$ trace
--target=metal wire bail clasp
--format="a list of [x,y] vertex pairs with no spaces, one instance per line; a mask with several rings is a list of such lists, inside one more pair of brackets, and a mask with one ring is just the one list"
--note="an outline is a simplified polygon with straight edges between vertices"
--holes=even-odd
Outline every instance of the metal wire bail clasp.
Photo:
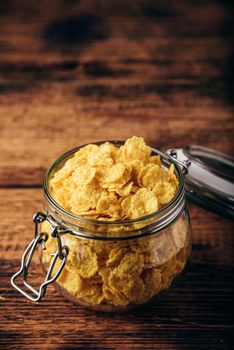
[[[19,271],[12,276],[11,281],[12,286],[19,291],[19,292],[32,301],[40,301],[46,292],[47,286],[53,282],[58,278],[62,271],[66,263],[68,253],[68,249],[66,246],[62,246],[61,238],[60,235],[66,233],[59,230],[57,226],[53,226],[51,235],[57,238],[58,244],[58,251],[52,254],[53,258],[51,262],[46,276],[44,281],[41,285],[38,291],[33,288],[27,281],[29,267],[35,250],[38,244],[41,244],[42,249],[46,249],[45,244],[48,238],[48,233],[44,232],[38,232],[38,228],[39,224],[46,220],[51,221],[44,213],[39,212],[34,215],[33,220],[35,224],[35,237],[27,247],[23,254],[21,262],[21,266]],[[16,284],[16,278],[23,274],[23,282],[26,287],[35,295],[35,297],[31,295],[22,289]],[[53,277],[52,276],[53,271],[56,263],[59,258],[62,262]]]
[[189,160],[188,158],[181,160],[182,159],[178,159],[178,150],[174,149],[171,149],[166,151],[166,153],[175,161],[176,161],[181,168],[184,175],[186,175],[188,172],[189,167],[191,164],[190,158]]

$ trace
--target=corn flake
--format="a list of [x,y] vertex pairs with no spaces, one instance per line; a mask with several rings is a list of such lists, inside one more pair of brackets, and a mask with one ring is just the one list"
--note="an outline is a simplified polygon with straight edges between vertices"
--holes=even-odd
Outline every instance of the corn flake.
[[141,217],[154,212],[157,211],[158,207],[158,202],[157,198],[153,192],[150,189],[146,188],[140,188],[136,193],[125,198],[121,203],[123,216],[126,218],[130,218],[131,219]]
[[83,165],[78,166],[72,175],[73,179],[73,182],[79,186],[81,185],[85,185],[90,183],[94,177],[96,172],[95,168],[87,164],[83,164]]
[[127,161],[135,159],[140,160],[145,162],[149,161],[149,159],[151,152],[151,148],[145,144],[144,139],[140,137],[133,136],[133,137],[127,140],[124,145],[120,147],[120,156],[123,160]]
[[93,276],[98,270],[98,266],[97,257],[95,253],[91,251],[90,247],[86,245],[80,245],[76,255],[77,263],[77,270],[83,278],[89,278]]
[[145,291],[145,285],[140,277],[136,276],[128,279],[128,280],[123,286],[123,291],[124,295],[128,298],[129,302],[137,303],[142,302],[142,298]]
[[121,205],[118,199],[114,193],[111,193],[107,195],[103,197],[102,197],[98,200],[96,208],[98,213],[101,215],[104,215],[109,216],[113,218],[120,218],[121,206]]

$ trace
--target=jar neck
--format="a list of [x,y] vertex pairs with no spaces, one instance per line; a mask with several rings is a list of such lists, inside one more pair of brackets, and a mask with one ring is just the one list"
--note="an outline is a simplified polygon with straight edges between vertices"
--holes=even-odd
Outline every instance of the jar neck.
[[55,225],[62,226],[67,230],[71,230],[73,235],[92,239],[107,240],[124,240],[132,238],[137,238],[154,234],[160,232],[170,225],[180,216],[184,209],[185,203],[185,196],[184,185],[182,185],[179,192],[176,196],[169,204],[159,211],[145,217],[134,220],[124,221],[111,221],[109,222],[82,218],[64,210],[63,210],[49,199],[45,192],[44,201],[44,208],[47,215]]

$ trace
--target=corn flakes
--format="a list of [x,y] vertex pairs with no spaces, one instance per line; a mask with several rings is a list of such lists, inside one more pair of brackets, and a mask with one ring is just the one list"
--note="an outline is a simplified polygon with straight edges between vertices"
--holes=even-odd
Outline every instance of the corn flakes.
[[[124,145],[119,148],[110,142],[106,142],[100,145],[86,145],[76,152],[74,156],[67,160],[63,167],[54,174],[50,181],[50,185],[51,193],[55,200],[65,209],[77,215],[98,220],[105,220],[105,216],[108,220],[117,220],[132,219],[150,214],[167,204],[174,196],[178,186],[178,181],[174,173],[174,166],[172,165],[168,170],[164,169],[161,163],[160,156],[151,155],[151,148],[146,145],[143,138],[134,136],[126,141]],[[136,206],[138,200],[140,205]],[[111,193],[116,193],[116,197]]]
[[[87,145],[79,149],[64,165],[61,169],[54,173],[50,181],[50,191],[55,200],[65,209],[82,217],[108,221],[119,220],[120,224],[110,227],[106,226],[101,234],[123,234],[130,229],[138,229],[138,224],[124,225],[125,220],[136,219],[150,214],[167,205],[174,197],[178,187],[178,183],[173,164],[167,169],[163,167],[160,156],[151,155],[151,148],[146,145],[143,138],[134,136],[126,141],[120,148],[109,142],[98,145]],[[169,287],[174,277],[180,273],[184,267],[187,257],[189,242],[188,232],[189,228],[182,215],[175,222],[161,233],[133,240],[105,242],[94,239],[83,239],[67,234],[61,237],[63,244],[69,246],[69,252],[66,265],[56,282],[75,298],[87,305],[97,306],[101,305],[113,305],[117,308],[123,309],[132,305],[146,302],[163,290]],[[57,241],[50,236],[46,244],[46,249],[42,253],[43,262],[48,265],[52,259],[51,254],[57,251]],[[49,233],[51,225],[44,221],[41,228]],[[96,225],[97,232],[102,228]]]

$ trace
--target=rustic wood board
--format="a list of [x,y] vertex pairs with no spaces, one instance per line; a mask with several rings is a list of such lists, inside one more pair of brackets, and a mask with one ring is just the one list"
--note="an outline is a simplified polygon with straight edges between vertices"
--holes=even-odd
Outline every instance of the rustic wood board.
[[[100,314],[85,310],[64,300],[50,287],[46,298],[42,303],[34,304],[26,300],[10,286],[10,277],[19,267],[22,251],[33,236],[32,214],[42,208],[42,179],[47,167],[62,153],[81,144],[98,140],[124,139],[133,135],[141,135],[150,144],[162,150],[192,144],[200,144],[230,154],[234,152],[233,64],[231,3],[227,1],[192,1],[154,0],[120,1],[90,0],[52,1],[0,0],[0,214],[0,348],[5,349],[156,349],[233,349],[233,317],[232,313],[233,273],[233,222],[189,204],[193,230],[193,251],[186,273],[175,289],[157,303],[131,312],[117,315]],[[36,259],[33,263],[33,278],[40,280],[43,274]]]

